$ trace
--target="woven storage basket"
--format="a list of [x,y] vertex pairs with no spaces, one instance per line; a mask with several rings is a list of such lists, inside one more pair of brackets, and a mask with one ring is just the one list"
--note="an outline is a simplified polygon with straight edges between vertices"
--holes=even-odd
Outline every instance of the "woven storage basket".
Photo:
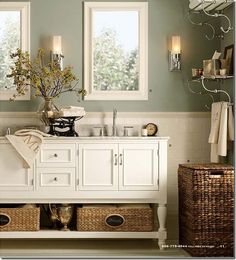
[[153,212],[151,208],[105,208],[83,208],[77,208],[77,230],[82,231],[110,231],[145,232],[153,230]]
[[40,208],[0,208],[0,232],[3,231],[38,231],[40,228]]
[[234,213],[234,171],[232,166],[219,164],[206,164],[202,165],[196,164],[184,164],[179,166],[178,173],[179,197],[179,244],[193,256],[233,256],[234,232],[233,233]]

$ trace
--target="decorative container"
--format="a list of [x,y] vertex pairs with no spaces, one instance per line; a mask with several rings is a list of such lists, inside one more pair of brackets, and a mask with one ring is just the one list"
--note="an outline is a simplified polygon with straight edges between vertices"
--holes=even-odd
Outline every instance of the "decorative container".
[[188,252],[193,256],[199,257],[216,256],[233,256],[234,234],[233,226],[234,222],[234,170],[232,166],[220,164],[184,164],[179,165],[178,174],[179,202],[179,244]]
[[219,59],[212,59],[208,60],[203,60],[203,75],[206,76],[212,76],[219,75],[219,71],[221,67],[221,63]]
[[43,103],[41,104],[39,109],[38,112],[40,119],[46,126],[48,126],[55,121],[54,120],[54,119],[58,111],[57,107],[54,105],[53,100],[51,97],[48,97],[43,99]]
[[3,231],[38,231],[40,228],[40,209],[39,207],[37,208],[0,208],[0,232]]
[[106,231],[137,232],[144,232],[153,231],[153,211],[150,207],[139,208],[135,208],[109,207],[93,208],[87,207],[89,208],[83,207],[85,208],[77,208],[77,231]]

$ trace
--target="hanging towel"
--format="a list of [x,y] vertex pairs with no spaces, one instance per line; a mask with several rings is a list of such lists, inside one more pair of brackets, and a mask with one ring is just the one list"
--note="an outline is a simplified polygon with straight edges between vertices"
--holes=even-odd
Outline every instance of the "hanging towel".
[[212,104],[211,119],[211,129],[208,141],[210,143],[216,144],[218,141],[219,132],[220,126],[221,110],[222,104],[221,102],[216,102]]
[[211,129],[209,137],[208,142],[211,143],[211,162],[219,162],[218,149],[218,139],[220,126],[221,110],[222,103],[220,102],[216,102],[212,104],[211,119]]
[[6,135],[6,137],[11,144],[22,158],[23,162],[23,167],[25,168],[29,168],[31,167],[38,152],[43,141],[43,137],[46,137],[51,136],[40,131],[31,129],[21,129],[23,130],[16,131],[14,135]]
[[233,105],[229,104],[228,109],[228,140],[230,141],[234,141],[234,118],[232,110],[232,106]]
[[227,154],[227,128],[228,110],[228,103],[226,102],[222,102],[221,108],[220,125],[218,141],[218,155],[222,156],[226,156]]
[[208,142],[211,143],[211,162],[219,163],[219,156],[226,156],[227,154],[227,140],[234,140],[234,120],[233,116],[232,107],[229,102],[217,102],[212,104],[211,121],[211,129],[209,137]]

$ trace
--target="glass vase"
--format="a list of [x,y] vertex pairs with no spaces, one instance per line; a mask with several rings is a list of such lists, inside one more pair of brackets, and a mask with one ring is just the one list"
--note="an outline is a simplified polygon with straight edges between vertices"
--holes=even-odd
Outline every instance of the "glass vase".
[[38,112],[39,114],[40,119],[44,124],[46,126],[50,126],[51,123],[52,125],[54,121],[57,116],[58,109],[57,108],[53,102],[53,99],[50,97],[46,97],[45,99],[44,97],[44,101],[41,105]]

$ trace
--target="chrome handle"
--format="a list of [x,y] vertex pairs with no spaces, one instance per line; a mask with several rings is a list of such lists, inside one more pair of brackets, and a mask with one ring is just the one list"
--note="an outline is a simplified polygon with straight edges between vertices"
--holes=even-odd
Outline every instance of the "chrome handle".
[[120,161],[119,165],[122,165],[123,163],[122,154],[120,154]]
[[118,157],[116,153],[115,155],[115,157],[114,162],[115,160],[114,165],[116,165],[118,164]]
[[58,156],[55,152],[54,157],[56,157],[57,159]]

